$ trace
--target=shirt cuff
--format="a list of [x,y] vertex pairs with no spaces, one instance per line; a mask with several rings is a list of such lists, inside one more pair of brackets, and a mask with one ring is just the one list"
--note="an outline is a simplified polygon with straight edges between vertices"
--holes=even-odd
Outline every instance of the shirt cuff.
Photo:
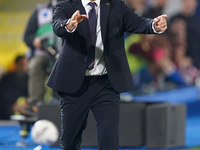
[[65,26],[65,30],[66,28],[67,32],[72,33],[76,30],[77,27],[75,28],[71,31],[68,30],[66,26],[69,24],[70,20],[71,19],[69,19],[66,24]]
[[161,34],[165,31],[163,31],[157,32],[154,27],[154,20],[152,23],[152,28],[154,32],[154,33]]

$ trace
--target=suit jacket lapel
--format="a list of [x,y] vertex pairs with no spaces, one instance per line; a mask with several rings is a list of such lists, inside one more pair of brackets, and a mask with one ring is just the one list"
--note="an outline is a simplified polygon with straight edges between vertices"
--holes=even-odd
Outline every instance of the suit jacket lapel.
[[[88,19],[84,19],[81,23],[78,24],[78,28],[80,26],[79,30],[82,34],[83,32],[83,35],[86,40],[87,45],[89,44],[88,41],[90,39],[90,35],[89,26]],[[79,10],[80,12],[80,14],[86,14],[85,8],[83,6],[81,2],[81,0],[73,0],[75,1],[71,4],[74,6],[75,10]]]
[[100,21],[101,27],[102,37],[103,43],[105,42],[105,38],[107,26],[109,13],[110,7],[110,2],[107,0],[101,0],[100,9]]
[[[110,2],[107,0],[101,0],[100,7],[100,21],[102,37],[103,43],[105,42],[105,38],[107,27],[108,19],[110,8]],[[80,24],[79,22],[80,29],[83,34],[83,35],[86,40],[87,46],[90,42],[89,43],[90,37],[90,33],[88,19],[84,19]],[[76,10],[80,10],[81,15],[82,14],[86,14],[84,7],[82,5],[81,0],[76,0],[72,3],[75,9]]]

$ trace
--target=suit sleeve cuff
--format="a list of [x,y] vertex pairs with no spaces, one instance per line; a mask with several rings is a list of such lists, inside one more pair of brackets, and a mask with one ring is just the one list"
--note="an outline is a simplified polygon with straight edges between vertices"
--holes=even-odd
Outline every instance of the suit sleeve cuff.
[[77,27],[75,28],[71,31],[68,30],[66,26],[69,24],[70,20],[69,18],[65,26],[65,30],[66,28],[67,32],[72,33],[76,30]]
[[164,31],[158,32],[156,31],[154,27],[154,22],[152,22],[152,28],[154,32],[154,33],[158,34],[162,34],[163,32]]

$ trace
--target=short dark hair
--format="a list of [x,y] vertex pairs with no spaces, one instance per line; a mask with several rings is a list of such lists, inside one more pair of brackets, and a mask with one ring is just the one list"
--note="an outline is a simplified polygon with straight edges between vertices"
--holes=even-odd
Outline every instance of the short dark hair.
[[17,63],[21,61],[21,60],[25,58],[25,56],[24,55],[20,55],[18,56],[17,56],[14,62]]

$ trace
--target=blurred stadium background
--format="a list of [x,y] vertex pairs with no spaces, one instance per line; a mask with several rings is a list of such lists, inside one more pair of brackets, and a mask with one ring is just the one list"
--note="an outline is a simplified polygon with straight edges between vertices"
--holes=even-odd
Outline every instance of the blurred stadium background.
[[[19,55],[23,55],[27,53],[28,48],[23,41],[23,36],[26,25],[32,11],[38,3],[44,3],[49,1],[47,0],[0,0],[0,68],[4,73],[8,72],[13,69],[14,59]],[[193,84],[185,87],[178,88],[173,86],[172,85],[173,89],[169,89],[162,91],[157,91],[148,87],[147,86],[148,90],[141,94],[141,93],[137,91],[136,92],[130,91],[132,92],[123,93],[121,96],[124,101],[134,101],[151,103],[154,102],[168,102],[174,104],[184,104],[187,106],[185,130],[185,145],[179,148],[175,147],[169,149],[185,149],[200,150],[200,98],[200,90],[198,85]],[[30,146],[24,147],[16,147],[15,144],[21,140],[19,133],[21,127],[17,121],[2,120],[0,123],[0,149],[11,150],[18,150],[22,149],[29,150],[37,150],[41,149],[36,147],[37,145],[31,139],[30,134],[26,139]],[[181,0],[169,0],[170,4],[166,9],[166,13],[172,16],[174,14],[180,11],[181,7],[179,4]],[[61,150],[57,147],[53,147],[43,146],[42,150]],[[146,150],[146,147],[141,147],[137,148],[127,148],[123,150]],[[84,150],[96,150],[96,148],[84,148]],[[200,8],[198,7],[196,13],[200,16]],[[173,2],[176,8],[172,9]],[[134,42],[136,42],[138,37],[136,37]],[[136,66],[132,66],[134,71]]]
[[23,40],[23,36],[26,24],[31,13],[37,4],[41,3],[48,2],[48,0],[33,0],[35,1],[29,0],[20,0],[16,1],[12,0],[1,0],[0,3],[0,65],[3,69],[7,70],[10,66],[11,67],[13,62],[17,55],[25,54],[28,48],[24,43]]

